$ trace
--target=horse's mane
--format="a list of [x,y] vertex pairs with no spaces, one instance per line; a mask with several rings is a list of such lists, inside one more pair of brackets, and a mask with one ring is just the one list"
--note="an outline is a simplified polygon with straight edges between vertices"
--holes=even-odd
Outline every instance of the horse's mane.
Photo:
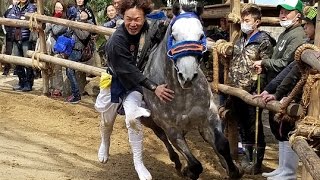
[[181,4],[177,2],[173,4],[173,6],[172,10],[173,14],[177,16],[179,13],[180,15],[181,10],[185,12],[193,12],[200,16],[203,12],[203,5],[200,3],[192,3],[184,4],[186,3]]

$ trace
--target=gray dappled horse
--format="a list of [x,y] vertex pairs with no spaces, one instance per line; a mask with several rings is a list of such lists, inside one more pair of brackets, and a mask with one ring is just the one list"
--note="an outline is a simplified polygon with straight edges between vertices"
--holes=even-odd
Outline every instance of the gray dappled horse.
[[[147,90],[144,91],[144,98],[148,107],[152,113],[151,117],[156,124],[162,128],[172,144],[187,160],[187,165],[182,171],[183,175],[192,179],[197,179],[203,170],[201,163],[197,160],[191,152],[185,139],[186,133],[197,128],[204,140],[211,145],[219,157],[221,164],[225,167],[230,178],[240,178],[243,174],[233,162],[230,153],[229,143],[222,130],[221,122],[219,118],[216,105],[214,104],[213,97],[210,87],[204,75],[199,67],[199,60],[202,54],[206,49],[205,44],[206,40],[204,35],[203,28],[198,16],[200,12],[193,12],[189,11],[187,6],[181,7],[179,4],[179,8],[175,7],[174,10],[175,17],[168,28],[165,37],[159,45],[152,50],[145,68],[144,73],[147,77],[158,84],[162,84],[166,83],[170,89],[174,90],[175,93],[173,102],[162,103],[154,93]],[[176,169],[181,173],[181,164],[177,156],[169,149],[170,159],[174,161],[176,165]]]

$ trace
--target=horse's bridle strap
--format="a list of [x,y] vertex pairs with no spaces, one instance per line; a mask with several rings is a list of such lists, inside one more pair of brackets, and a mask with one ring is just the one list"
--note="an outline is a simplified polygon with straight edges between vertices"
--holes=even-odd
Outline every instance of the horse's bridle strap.
[[190,44],[186,44],[180,45],[171,49],[170,52],[171,50],[171,55],[173,55],[186,51],[198,51],[202,52],[203,50],[203,45],[198,44],[194,43]]

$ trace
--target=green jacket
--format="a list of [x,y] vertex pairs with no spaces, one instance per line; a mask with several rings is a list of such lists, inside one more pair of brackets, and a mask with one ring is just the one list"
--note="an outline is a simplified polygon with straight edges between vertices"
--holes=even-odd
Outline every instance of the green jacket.
[[286,30],[282,33],[279,36],[277,44],[275,48],[271,59],[266,59],[262,60],[262,65],[265,69],[267,72],[267,83],[277,76],[277,74],[283,70],[288,64],[294,60],[294,57],[295,51],[299,46],[305,42],[306,36],[303,27],[299,25]]

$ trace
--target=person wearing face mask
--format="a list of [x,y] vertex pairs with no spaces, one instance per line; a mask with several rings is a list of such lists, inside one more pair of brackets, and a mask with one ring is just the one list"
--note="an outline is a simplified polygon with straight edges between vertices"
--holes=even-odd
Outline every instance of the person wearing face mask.
[[[288,140],[288,136],[289,132],[293,131],[295,127],[295,123],[288,121],[282,121],[276,125],[278,125],[278,133],[273,135],[279,140],[279,164],[278,168],[271,172],[267,173],[262,173],[262,176],[266,177],[270,180],[283,179],[296,179],[296,172],[298,165],[299,160],[297,155],[291,148]],[[257,96],[262,98],[266,103],[273,100],[280,100],[280,102],[283,102],[289,94],[300,79],[302,75],[298,66],[297,61],[293,61],[283,70],[266,86],[264,90],[261,94]],[[317,12],[316,8],[311,7],[307,10],[303,19],[307,22],[304,26],[304,29],[307,35],[307,43],[313,43],[314,39]],[[294,99],[295,102],[299,102],[301,100],[302,92],[300,92]]]
[[[47,22],[45,32],[47,36],[47,53],[51,55],[57,56],[61,56],[59,54],[55,54],[54,51],[54,46],[59,36],[65,34],[67,31],[68,27],[60,25],[48,23]],[[62,67],[58,65],[54,65],[53,70],[53,74],[51,78],[49,79],[50,91],[51,97],[58,98],[56,97],[61,97],[63,93],[63,82]],[[53,17],[66,19],[66,12],[67,8],[66,3],[62,0],[53,0],[53,4],[54,10],[52,14]]]
[[284,3],[278,5],[277,8],[279,12],[280,25],[285,28],[284,32],[280,34],[275,50],[272,56],[272,58],[268,59],[261,60],[254,63],[254,67],[261,70],[262,69],[266,71],[267,78],[267,82],[269,82],[276,77],[278,73],[288,65],[295,58],[293,58],[296,48],[301,45],[305,41],[306,35],[302,26],[302,22],[301,18],[303,9],[303,4],[301,0],[286,0],[282,2]]
[[[284,32],[280,34],[278,41],[273,54],[271,58],[258,61],[254,63],[254,66],[257,70],[259,74],[262,70],[266,74],[266,78],[267,84],[272,83],[272,80],[286,67],[294,60],[294,55],[296,50],[299,46],[305,42],[306,35],[302,26],[301,27],[302,22],[301,18],[303,10],[303,3],[299,0],[286,0],[277,6],[279,11],[280,25],[285,28]],[[297,159],[296,155],[292,150],[288,141],[288,136],[280,131],[284,131],[289,130],[293,127],[289,125],[283,126],[274,119],[275,115],[274,112],[269,111],[269,120],[270,128],[272,133],[279,142],[279,167],[285,166],[286,168],[285,173],[278,176],[282,171],[284,169],[280,168],[270,174],[263,174],[266,176],[274,176],[277,178],[268,177],[268,179],[280,179],[288,177],[290,179],[294,179],[295,175],[295,167],[294,163]],[[290,156],[284,165],[283,156],[280,155],[280,152],[284,152]],[[265,91],[261,94],[264,96]],[[267,101],[267,97],[263,98]],[[289,161],[290,158],[292,162]]]
[[[230,85],[234,87],[240,88],[252,94],[256,92],[257,88],[257,76],[252,66],[255,61],[262,59],[266,59],[270,58],[273,52],[273,47],[275,44],[275,40],[266,32],[259,30],[259,28],[261,21],[261,11],[260,7],[254,4],[247,4],[241,11],[241,28],[242,34],[240,38],[235,42],[232,60],[230,61],[229,72],[228,76]],[[260,110],[259,122],[258,139],[257,160],[255,164],[253,161],[253,153],[255,141],[255,134],[256,108],[247,104],[239,98],[230,95],[226,103],[226,108],[230,109],[232,113],[236,115],[238,123],[240,127],[240,134],[245,154],[241,163],[246,173],[252,174],[256,174],[260,173],[265,150],[265,142],[263,128],[261,118],[261,112]]]

